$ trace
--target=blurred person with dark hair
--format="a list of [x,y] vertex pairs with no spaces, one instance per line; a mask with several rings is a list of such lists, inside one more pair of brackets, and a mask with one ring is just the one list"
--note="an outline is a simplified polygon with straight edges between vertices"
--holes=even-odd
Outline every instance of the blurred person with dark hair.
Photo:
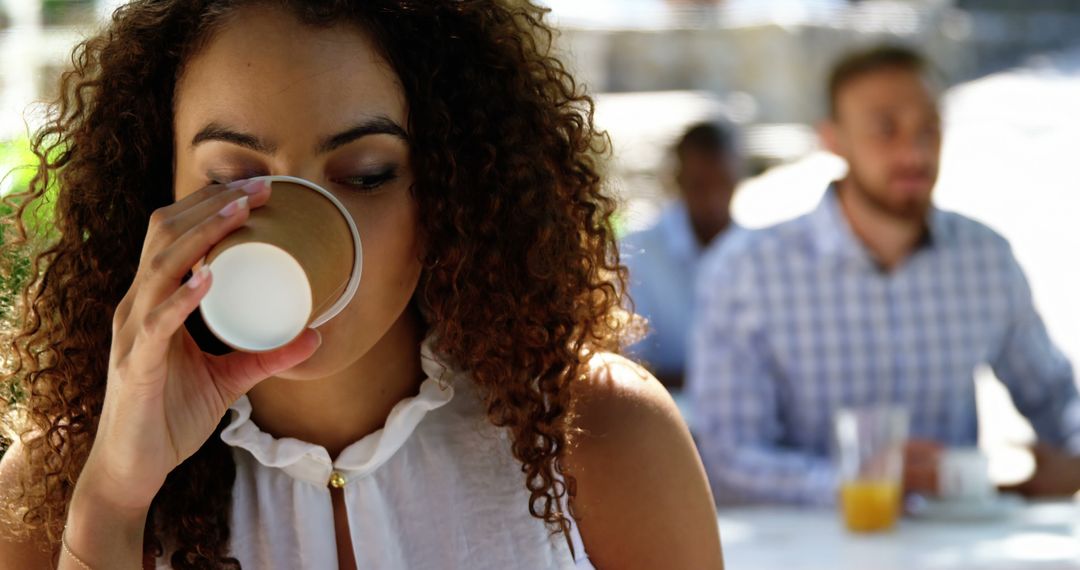
[[621,249],[630,273],[630,291],[635,310],[649,320],[649,335],[630,348],[668,388],[681,388],[684,374],[687,337],[692,315],[693,288],[702,252],[731,226],[730,205],[742,168],[733,128],[723,123],[712,121],[694,124],[686,130],[674,148],[676,162],[675,180],[679,197],[661,213],[656,224],[626,237]]
[[819,129],[824,145],[849,163],[847,176],[831,185],[817,209],[801,218],[756,232],[743,232],[706,253],[698,286],[698,302],[687,377],[696,435],[716,496],[723,502],[759,501],[828,505],[836,500],[837,475],[828,457],[832,417],[838,408],[888,404],[904,406],[909,412],[912,438],[906,449],[904,483],[906,492],[936,493],[938,456],[945,446],[968,447],[978,443],[973,369],[988,363],[1008,389],[1017,408],[1031,422],[1038,437],[1035,475],[1018,489],[1031,495],[1067,495],[1080,488],[1080,405],[1071,365],[1052,342],[1034,305],[1028,283],[1006,240],[979,222],[933,207],[931,197],[938,176],[941,130],[936,87],[927,62],[911,49],[885,46],[849,55],[836,66],[829,80],[829,116]]

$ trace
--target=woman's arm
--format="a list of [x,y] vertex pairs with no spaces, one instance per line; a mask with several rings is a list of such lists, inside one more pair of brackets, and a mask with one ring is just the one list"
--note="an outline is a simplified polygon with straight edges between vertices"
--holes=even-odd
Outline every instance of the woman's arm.
[[579,525],[590,561],[598,568],[622,568],[720,569],[723,565],[715,506],[705,473],[689,432],[667,390],[647,371],[626,359],[612,355],[598,355],[584,380],[574,385],[575,426],[581,430],[567,455],[567,468],[577,481],[576,513],[581,517]]
[[93,463],[92,456],[80,475],[71,500],[67,520],[66,541],[71,553],[65,552],[61,554],[58,570],[86,570],[70,556],[75,555],[85,563],[89,563],[95,570],[107,568],[142,568],[144,563],[143,552],[144,530],[149,507],[124,506],[119,497],[110,497],[108,493],[118,486],[107,484],[103,479],[106,475]]
[[[86,562],[93,560],[92,568],[144,568],[143,549],[143,534],[147,511],[131,512],[113,506],[97,489],[94,480],[97,473],[89,463],[80,476],[68,512],[67,542],[71,550]],[[39,570],[55,568],[62,570],[86,570],[65,553],[59,544],[52,545],[42,536],[29,536],[18,528],[19,522],[12,512],[5,512],[0,522],[0,568]],[[26,466],[21,443],[16,439],[0,460],[0,487],[4,506],[11,506],[10,495],[17,487],[21,472]]]

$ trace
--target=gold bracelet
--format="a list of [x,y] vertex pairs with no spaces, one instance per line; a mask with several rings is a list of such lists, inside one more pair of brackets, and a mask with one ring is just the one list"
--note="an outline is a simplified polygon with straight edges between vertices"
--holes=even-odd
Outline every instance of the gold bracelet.
[[73,552],[68,545],[66,539],[66,524],[63,533],[61,539],[63,550],[78,564],[85,570],[92,570],[92,568],[77,556]]

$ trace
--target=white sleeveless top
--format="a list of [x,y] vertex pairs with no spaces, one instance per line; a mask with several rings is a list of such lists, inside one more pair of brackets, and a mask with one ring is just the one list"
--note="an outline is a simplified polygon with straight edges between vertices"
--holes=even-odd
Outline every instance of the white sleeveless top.
[[[469,376],[448,369],[436,360],[424,342],[421,362],[427,378],[421,383],[418,395],[400,401],[392,410],[382,428],[347,446],[333,462],[324,447],[292,438],[273,438],[251,421],[251,404],[245,395],[230,406],[232,418],[220,438],[231,447],[237,470],[232,502],[230,555],[238,559],[245,570],[338,570],[333,511],[328,482],[337,473],[345,478],[343,492],[354,555],[359,569],[417,570],[432,569],[592,569],[575,524],[571,533],[576,562],[562,533],[552,535],[543,522],[528,513],[529,496],[519,462],[511,455],[509,433],[490,424]],[[166,556],[157,559],[157,569],[170,568]]]

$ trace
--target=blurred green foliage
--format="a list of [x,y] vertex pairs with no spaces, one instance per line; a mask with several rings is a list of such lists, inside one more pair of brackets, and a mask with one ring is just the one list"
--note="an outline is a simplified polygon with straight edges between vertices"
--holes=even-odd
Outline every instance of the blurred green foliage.
[[41,0],[42,15],[45,25],[77,25],[85,22],[92,21],[95,6],[93,0]]
[[[30,149],[29,141],[25,138],[0,142],[0,195],[4,196],[25,190],[34,174],[37,159]],[[10,316],[13,304],[20,288],[25,282],[29,272],[29,259],[20,252],[9,252],[3,262],[6,267],[11,268],[11,275],[0,275],[0,322],[6,322]],[[0,203],[0,217],[8,217],[12,212],[12,207],[5,203]],[[0,235],[0,246],[5,245],[10,238],[8,229],[4,228]],[[38,211],[31,214],[40,221],[44,211]]]
[[[35,173],[38,160],[31,150],[30,143],[26,136],[15,140],[0,141],[0,197],[26,190]],[[11,326],[16,303],[30,273],[30,255],[28,250],[21,248],[16,250],[4,250],[1,262],[7,271],[0,275],[0,326]],[[28,231],[35,233],[43,231],[48,234],[56,188],[50,188],[43,200],[24,213]],[[16,386],[6,386],[3,391],[10,405],[22,399],[23,395]],[[13,238],[10,229],[5,226],[0,233],[0,248]],[[0,201],[0,217],[6,218],[12,214],[13,207]]]

